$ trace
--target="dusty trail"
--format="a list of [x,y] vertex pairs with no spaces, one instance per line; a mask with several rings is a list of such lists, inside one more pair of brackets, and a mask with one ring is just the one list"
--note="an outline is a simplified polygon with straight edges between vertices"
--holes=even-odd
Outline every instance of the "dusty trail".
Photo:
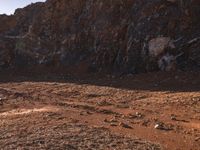
[[[184,74],[180,73],[174,74],[156,73],[151,74],[121,78],[86,78],[78,80],[73,80],[65,79],[61,80],[55,79],[41,80],[39,81],[35,79],[22,77],[1,77],[0,90],[0,96],[1,100],[0,107],[0,149],[70,149],[155,149],[200,150],[200,81],[199,74]],[[155,125],[159,125],[160,129],[154,129]]]

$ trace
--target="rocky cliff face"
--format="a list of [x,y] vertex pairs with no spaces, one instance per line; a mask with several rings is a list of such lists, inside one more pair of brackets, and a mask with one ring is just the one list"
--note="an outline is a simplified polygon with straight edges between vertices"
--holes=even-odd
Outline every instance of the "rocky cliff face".
[[75,68],[81,70],[81,72],[95,72],[104,71],[126,73],[134,73],[158,70],[189,69],[200,69],[200,0],[105,0],[48,0],[44,3],[38,3],[30,5],[25,8],[16,10],[14,16],[0,16],[0,68],[23,67],[27,67],[34,66]]

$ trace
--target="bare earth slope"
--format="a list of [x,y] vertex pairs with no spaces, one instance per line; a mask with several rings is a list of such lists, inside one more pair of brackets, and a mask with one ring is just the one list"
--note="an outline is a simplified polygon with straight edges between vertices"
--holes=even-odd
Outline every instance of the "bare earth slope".
[[200,150],[200,82],[198,73],[175,73],[171,74],[163,73],[152,73],[142,75],[123,78],[113,78],[109,77],[103,78],[96,77],[96,78],[85,77],[84,79],[66,77],[62,79],[47,77],[34,78],[26,77],[8,77],[1,75],[0,92],[1,103],[0,108],[0,149],[76,149],[138,149],[145,150],[149,149],[190,150]]

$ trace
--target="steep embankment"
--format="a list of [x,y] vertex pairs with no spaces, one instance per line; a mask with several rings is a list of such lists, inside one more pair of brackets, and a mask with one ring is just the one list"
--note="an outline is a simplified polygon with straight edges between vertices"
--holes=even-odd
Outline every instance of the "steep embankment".
[[126,73],[133,73],[157,70],[188,69],[199,69],[200,67],[200,10],[200,1],[198,0],[100,0],[48,0],[44,3],[38,3],[30,5],[25,8],[17,10],[13,16],[0,16],[0,54],[0,68],[40,66],[59,68],[64,66],[67,69],[74,69],[83,72],[91,72],[108,71]]

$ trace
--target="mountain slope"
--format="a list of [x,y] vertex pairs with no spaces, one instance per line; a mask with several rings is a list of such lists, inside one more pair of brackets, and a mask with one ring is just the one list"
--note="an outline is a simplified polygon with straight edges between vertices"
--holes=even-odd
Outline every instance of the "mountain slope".
[[22,9],[18,9],[13,16],[0,16],[0,20],[4,22],[0,24],[0,53],[2,53],[0,60],[1,68],[20,67],[41,66],[59,68],[59,67],[72,68],[76,68],[82,72],[100,72],[105,71],[127,73],[134,73],[158,70],[191,69],[199,69],[200,63],[200,15],[200,2],[197,0],[188,0],[183,2],[182,0],[105,0],[67,0],[48,0],[44,3],[36,3],[28,6]]

